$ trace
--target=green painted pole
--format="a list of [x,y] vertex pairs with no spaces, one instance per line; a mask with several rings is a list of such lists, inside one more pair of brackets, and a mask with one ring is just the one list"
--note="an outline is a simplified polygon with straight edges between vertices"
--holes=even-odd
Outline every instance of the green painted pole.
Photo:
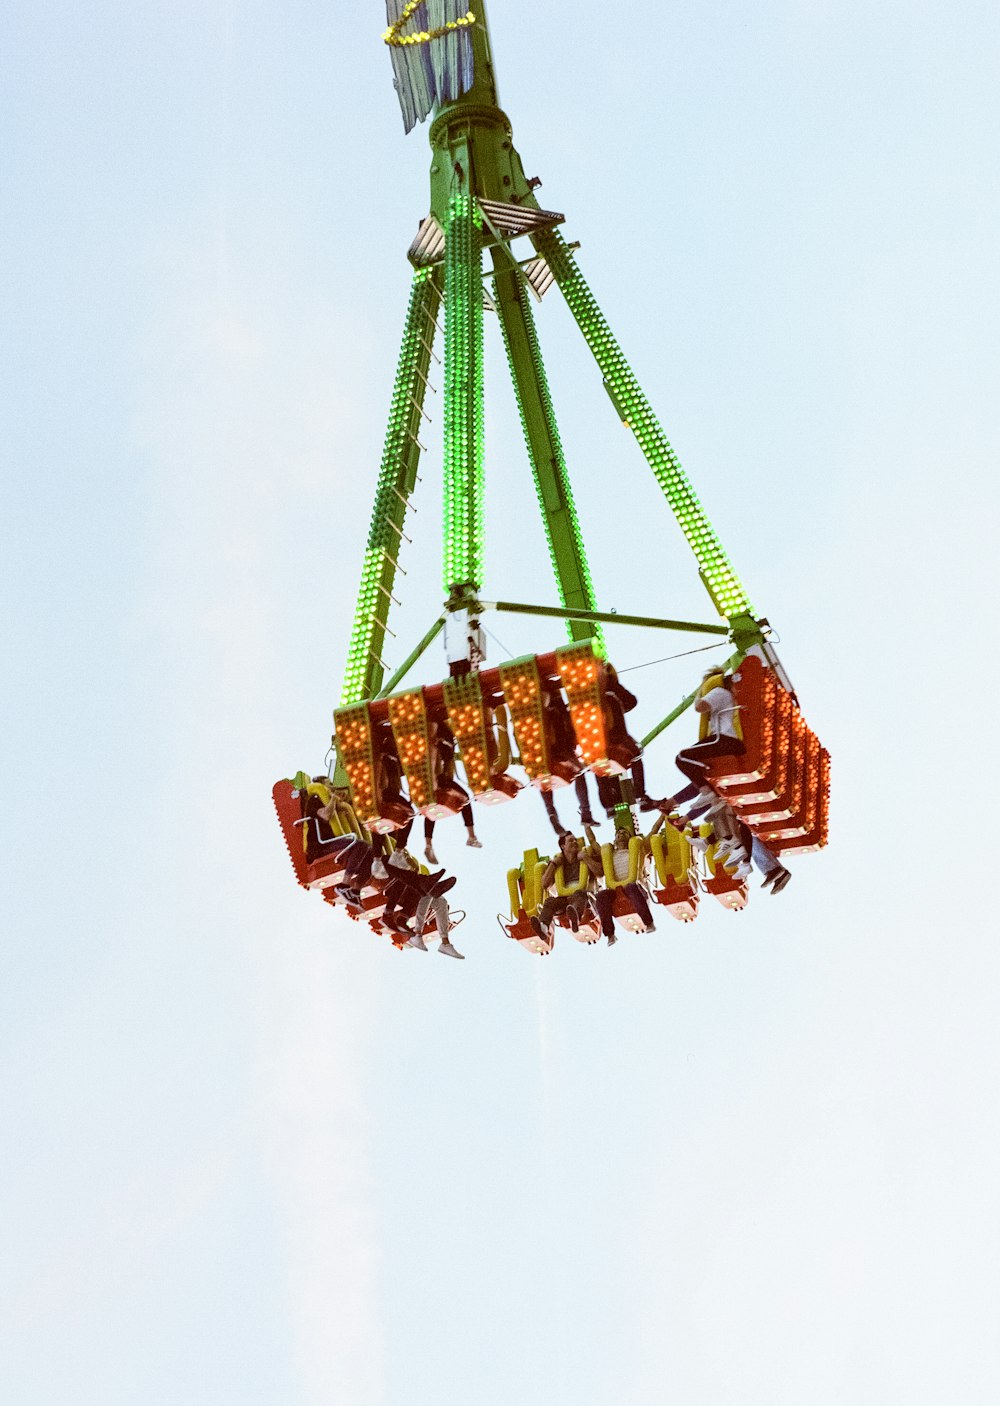
[[444,627],[446,617],[442,614],[433,624],[401,666],[395,672],[379,693],[377,697],[382,698],[389,696],[397,687],[409,671],[423,655],[427,649]]
[[[593,611],[596,605],[589,568],[533,316],[522,277],[503,248],[493,251],[495,297],[526,444],[560,598],[567,607]],[[598,621],[567,615],[570,640],[594,638],[603,649],[603,637]]]
[[729,628],[724,625],[700,623],[634,615],[559,607],[549,607],[503,601],[490,602],[482,600],[481,607],[495,609],[499,612],[624,625],[723,636],[728,636]]
[[375,696],[386,672],[381,658],[408,501],[414,487],[420,455],[419,430],[428,377],[437,312],[440,301],[440,278],[430,269],[420,269],[414,276],[390,410],[342,690],[341,707]]
[[481,214],[469,189],[471,167],[467,149],[456,158],[453,175],[455,186],[449,200],[445,232],[445,332],[444,557],[443,582],[446,593],[474,594],[483,581],[484,546],[483,329]]
[[753,607],[677,457],[563,238],[552,230],[537,233],[532,239],[538,253],[545,257],[604,378],[606,388],[624,423],[632,430],[701,568],[702,578],[718,611],[729,618],[734,629],[745,632],[754,619]]

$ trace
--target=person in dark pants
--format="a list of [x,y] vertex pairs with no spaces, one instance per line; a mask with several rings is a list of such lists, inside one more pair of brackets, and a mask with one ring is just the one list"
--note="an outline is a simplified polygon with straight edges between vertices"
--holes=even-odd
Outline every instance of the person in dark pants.
[[730,755],[742,755],[745,751],[738,715],[738,708],[728,680],[717,668],[706,672],[699,697],[694,705],[701,718],[700,739],[694,745],[679,752],[676,758],[677,766],[689,783],[665,803],[671,810],[690,801],[697,801],[693,811],[702,808],[702,803],[712,804],[717,798],[715,792],[706,783],[708,768],[714,758]]

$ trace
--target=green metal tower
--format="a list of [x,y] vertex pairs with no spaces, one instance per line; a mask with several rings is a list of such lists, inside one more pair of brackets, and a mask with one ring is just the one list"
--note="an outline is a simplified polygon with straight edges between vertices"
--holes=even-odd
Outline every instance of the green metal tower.
[[[572,641],[591,639],[602,648],[601,624],[609,620],[730,637],[737,657],[766,638],[741,582],[577,264],[574,247],[559,232],[564,216],[541,208],[513,142],[511,123],[499,106],[484,0],[387,1],[389,28],[384,36],[391,49],[406,129],[430,115],[430,210],[408,252],[414,273],[343,686],[342,707],[389,693],[435,638],[448,611],[496,609],[564,618]],[[553,286],[561,292],[600,370],[609,397],[622,422],[631,430],[689,544],[720,621],[703,623],[605,613],[596,601],[531,306]],[[483,308],[495,309],[503,336],[560,600],[561,608],[482,600],[484,551]],[[444,326],[444,612],[388,682],[382,654],[406,515],[421,452],[420,427],[442,305]],[[484,287],[484,256],[489,254],[489,285]]]

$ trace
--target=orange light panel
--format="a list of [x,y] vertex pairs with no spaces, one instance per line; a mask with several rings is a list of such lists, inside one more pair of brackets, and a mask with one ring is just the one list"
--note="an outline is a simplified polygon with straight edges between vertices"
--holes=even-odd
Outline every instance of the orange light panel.
[[433,760],[431,754],[427,711],[422,689],[418,688],[388,698],[388,714],[402,769],[406,778],[410,799],[413,806],[420,809],[434,802]]
[[604,671],[602,663],[594,654],[590,642],[565,647],[555,650],[555,659],[569,708],[572,724],[583,761],[597,775],[620,774],[626,769],[608,756],[608,742],[603,703]]
[[561,782],[551,776],[549,754],[544,725],[544,706],[542,700],[541,684],[536,656],[529,656],[500,665],[499,672],[501,685],[517,744],[521,762],[532,782],[542,789]]
[[349,780],[352,804],[359,819],[365,823],[377,816],[377,804],[374,757],[370,716],[367,703],[363,702],[346,708],[335,710],[334,719],[339,755]]

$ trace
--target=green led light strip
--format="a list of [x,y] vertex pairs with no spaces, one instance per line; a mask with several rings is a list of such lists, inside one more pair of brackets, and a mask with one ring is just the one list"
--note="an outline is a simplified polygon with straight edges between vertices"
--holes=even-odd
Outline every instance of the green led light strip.
[[484,548],[483,306],[481,277],[481,214],[467,193],[451,196],[446,225],[445,280],[444,563],[444,587],[449,593],[454,585],[471,584],[477,588],[482,585]]
[[407,499],[413,488],[420,451],[417,437],[441,292],[431,269],[423,268],[415,273],[392,397],[382,459],[342,689],[341,706],[349,706],[378,693],[385,672],[379,658],[383,647]]
[[562,237],[553,231],[543,231],[533,238],[537,252],[546,258],[571,311],[596,360],[622,416],[632,430],[699,563],[710,592],[721,614],[729,617],[754,615],[752,605],[679,461]]
[[[540,512],[545,526],[550,556],[562,604],[596,610],[596,602],[585,550],[532,310],[526,297],[519,290],[514,306],[507,305],[502,278],[493,281],[503,336],[529,458],[531,462]],[[595,639],[602,653],[605,645],[600,624],[567,620],[567,631],[571,640]],[[525,396],[532,397],[532,408],[540,422],[534,428],[552,453],[549,462],[539,460]],[[516,355],[512,345],[510,319],[519,319],[527,346],[527,365]],[[555,502],[547,501],[543,473],[554,480]],[[580,598],[569,601],[568,593]]]

